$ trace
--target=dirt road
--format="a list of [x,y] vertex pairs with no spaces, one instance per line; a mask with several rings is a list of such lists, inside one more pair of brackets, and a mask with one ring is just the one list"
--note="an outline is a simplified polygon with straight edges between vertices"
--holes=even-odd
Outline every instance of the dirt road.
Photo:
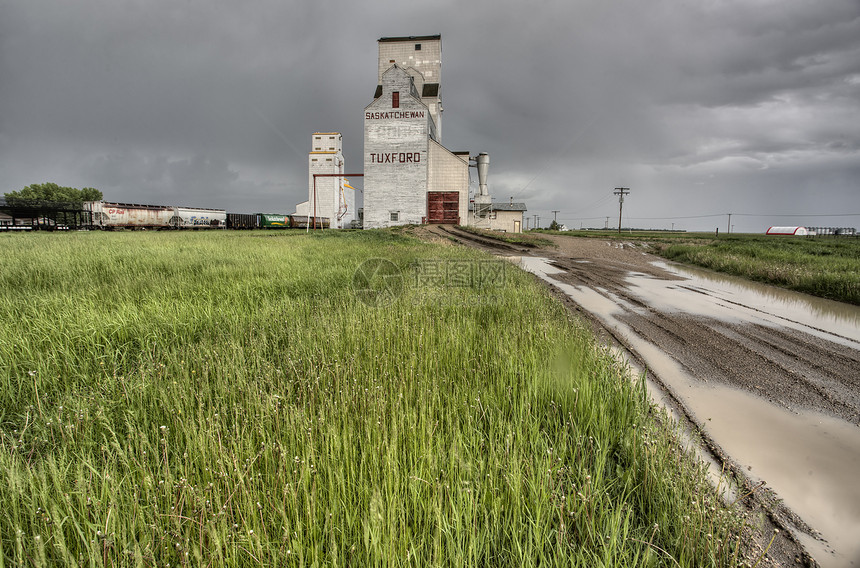
[[781,543],[781,561],[792,560],[798,540],[822,566],[860,566],[860,376],[860,308],[819,299],[705,271],[673,266],[648,253],[647,245],[570,237],[550,237],[557,246],[533,250],[509,243],[494,245],[492,239],[473,240],[468,234],[442,233],[465,244],[510,257],[551,285],[570,308],[584,315],[605,338],[622,347],[699,433],[722,466],[742,476],[742,483],[751,488],[764,481],[768,487],[757,494],[771,521],[789,534]]
[[[639,336],[647,339],[684,366],[690,375],[703,381],[715,381],[741,389],[788,409],[819,411],[855,424],[860,422],[860,344],[840,344],[821,334],[820,322],[810,325],[797,308],[777,316],[783,325],[776,327],[766,320],[757,321],[743,312],[749,309],[762,316],[768,308],[760,303],[751,305],[757,298],[718,296],[719,292],[692,283],[689,277],[666,269],[665,265],[638,246],[597,240],[554,237],[559,249],[535,252],[552,260],[552,265],[565,271],[552,278],[576,286],[585,286],[616,302],[624,311],[614,316]],[[704,296],[705,306],[691,306],[690,293]],[[801,296],[774,289],[770,292],[778,297]],[[648,290],[648,278],[662,281]],[[857,311],[851,306],[845,306],[845,313]],[[669,298],[685,292],[683,299]]]

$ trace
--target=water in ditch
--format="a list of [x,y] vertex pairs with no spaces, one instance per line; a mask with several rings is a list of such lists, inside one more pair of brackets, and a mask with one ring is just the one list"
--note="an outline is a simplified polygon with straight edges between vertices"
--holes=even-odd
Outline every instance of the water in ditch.
[[[620,317],[627,311],[638,309],[605,289],[569,285],[551,277],[563,271],[542,258],[524,257],[515,259],[524,268],[566,293],[579,305],[620,335],[686,406],[702,429],[756,480],[765,480],[786,505],[819,533],[820,540],[797,532],[798,538],[823,567],[860,566],[860,427],[823,414],[784,409],[754,395],[712,382],[702,382],[690,376],[674,359],[627,326]],[[676,279],[662,279],[634,273],[627,277],[628,290],[650,308],[668,313],[675,311],[733,322],[786,328],[809,334],[860,351],[860,308],[690,268],[663,265]]]

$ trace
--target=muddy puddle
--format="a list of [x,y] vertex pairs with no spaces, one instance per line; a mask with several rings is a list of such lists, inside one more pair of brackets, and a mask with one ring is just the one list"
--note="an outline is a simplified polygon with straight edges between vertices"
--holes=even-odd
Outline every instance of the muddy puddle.
[[[628,276],[627,281],[637,294],[655,307],[668,311],[679,311],[723,319],[747,321],[755,320],[759,323],[784,326],[856,348],[860,349],[860,307],[816,297],[705,270],[657,262],[652,264],[663,268],[674,275],[688,278],[682,281],[666,280],[640,275]],[[671,289],[677,293],[668,294]]]
[[809,552],[823,567],[860,566],[860,426],[820,413],[780,407],[758,396],[712,381],[702,381],[690,375],[685,366],[624,322],[626,315],[646,312],[677,313],[744,325],[749,324],[806,334],[860,351],[860,308],[703,271],[661,264],[670,274],[665,280],[637,272],[626,275],[624,285],[626,298],[598,286],[577,286],[559,281],[552,276],[566,272],[542,258],[512,257],[513,261],[564,292],[625,342],[675,395],[709,437],[737,462],[753,481],[764,481],[785,504],[820,535],[819,539],[794,531]]

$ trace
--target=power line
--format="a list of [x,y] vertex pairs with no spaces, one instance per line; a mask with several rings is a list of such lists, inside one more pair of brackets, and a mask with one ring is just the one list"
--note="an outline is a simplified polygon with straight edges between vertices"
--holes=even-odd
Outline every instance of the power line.
[[851,213],[829,214],[761,214],[739,213],[732,213],[732,215],[742,216],[763,217],[841,217],[845,216],[849,217],[856,216],[860,216],[860,213]]
[[[738,213],[732,212],[731,216],[766,217],[843,217],[860,216],[860,213],[832,214],[782,214],[778,215],[762,214]],[[656,217],[627,217],[631,220],[667,220],[688,219],[709,218],[726,216],[729,213],[722,213],[718,214],[699,215],[689,216],[678,216]]]
[[[585,126],[585,127],[576,131],[574,135],[570,137],[569,143],[561,149],[559,156],[567,154],[569,150],[578,140],[586,132],[601,118],[602,114],[601,112],[596,112]],[[549,170],[551,166],[547,165],[546,167],[539,169],[537,173],[517,192],[515,193],[514,197],[517,198],[541,175],[545,172]]]
[[632,218],[628,217],[628,219],[633,220],[661,220],[684,219],[693,219],[702,218],[721,217],[727,214],[724,213],[722,214],[696,215],[697,216],[682,216],[662,217],[658,217]]
[[580,221],[601,220],[606,218],[605,216],[603,217],[562,217],[562,221],[574,221],[572,220]]
[[[860,217],[860,213],[820,214],[778,214],[736,213],[732,212],[732,216],[758,217],[769,218],[815,218],[838,217]],[[729,213],[717,213],[715,214],[675,216],[655,217],[627,217],[631,221],[656,220],[675,221],[679,220],[698,219],[717,218],[727,216]],[[561,213],[563,222],[570,221],[584,221],[605,220],[608,216],[601,216],[587,217],[576,215],[576,212],[567,212],[560,210],[553,210],[552,213]],[[599,201],[604,201],[606,197],[599,199]],[[608,221],[604,224],[608,227]],[[538,215],[532,215],[536,218]]]
[[577,209],[578,212],[585,212],[599,205],[612,198],[613,194],[609,193],[601,197],[587,206]]

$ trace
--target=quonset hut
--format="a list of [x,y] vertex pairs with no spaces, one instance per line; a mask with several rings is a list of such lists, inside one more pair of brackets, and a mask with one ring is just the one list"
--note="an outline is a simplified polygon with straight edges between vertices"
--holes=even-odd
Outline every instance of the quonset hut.
[[468,216],[469,152],[452,152],[441,145],[441,35],[382,38],[378,40],[379,55],[378,82],[373,101],[364,110],[364,228],[375,228],[424,223],[465,223]]
[[789,227],[781,226],[771,226],[766,230],[766,235],[773,236],[809,236],[810,232],[805,227],[793,226]]

